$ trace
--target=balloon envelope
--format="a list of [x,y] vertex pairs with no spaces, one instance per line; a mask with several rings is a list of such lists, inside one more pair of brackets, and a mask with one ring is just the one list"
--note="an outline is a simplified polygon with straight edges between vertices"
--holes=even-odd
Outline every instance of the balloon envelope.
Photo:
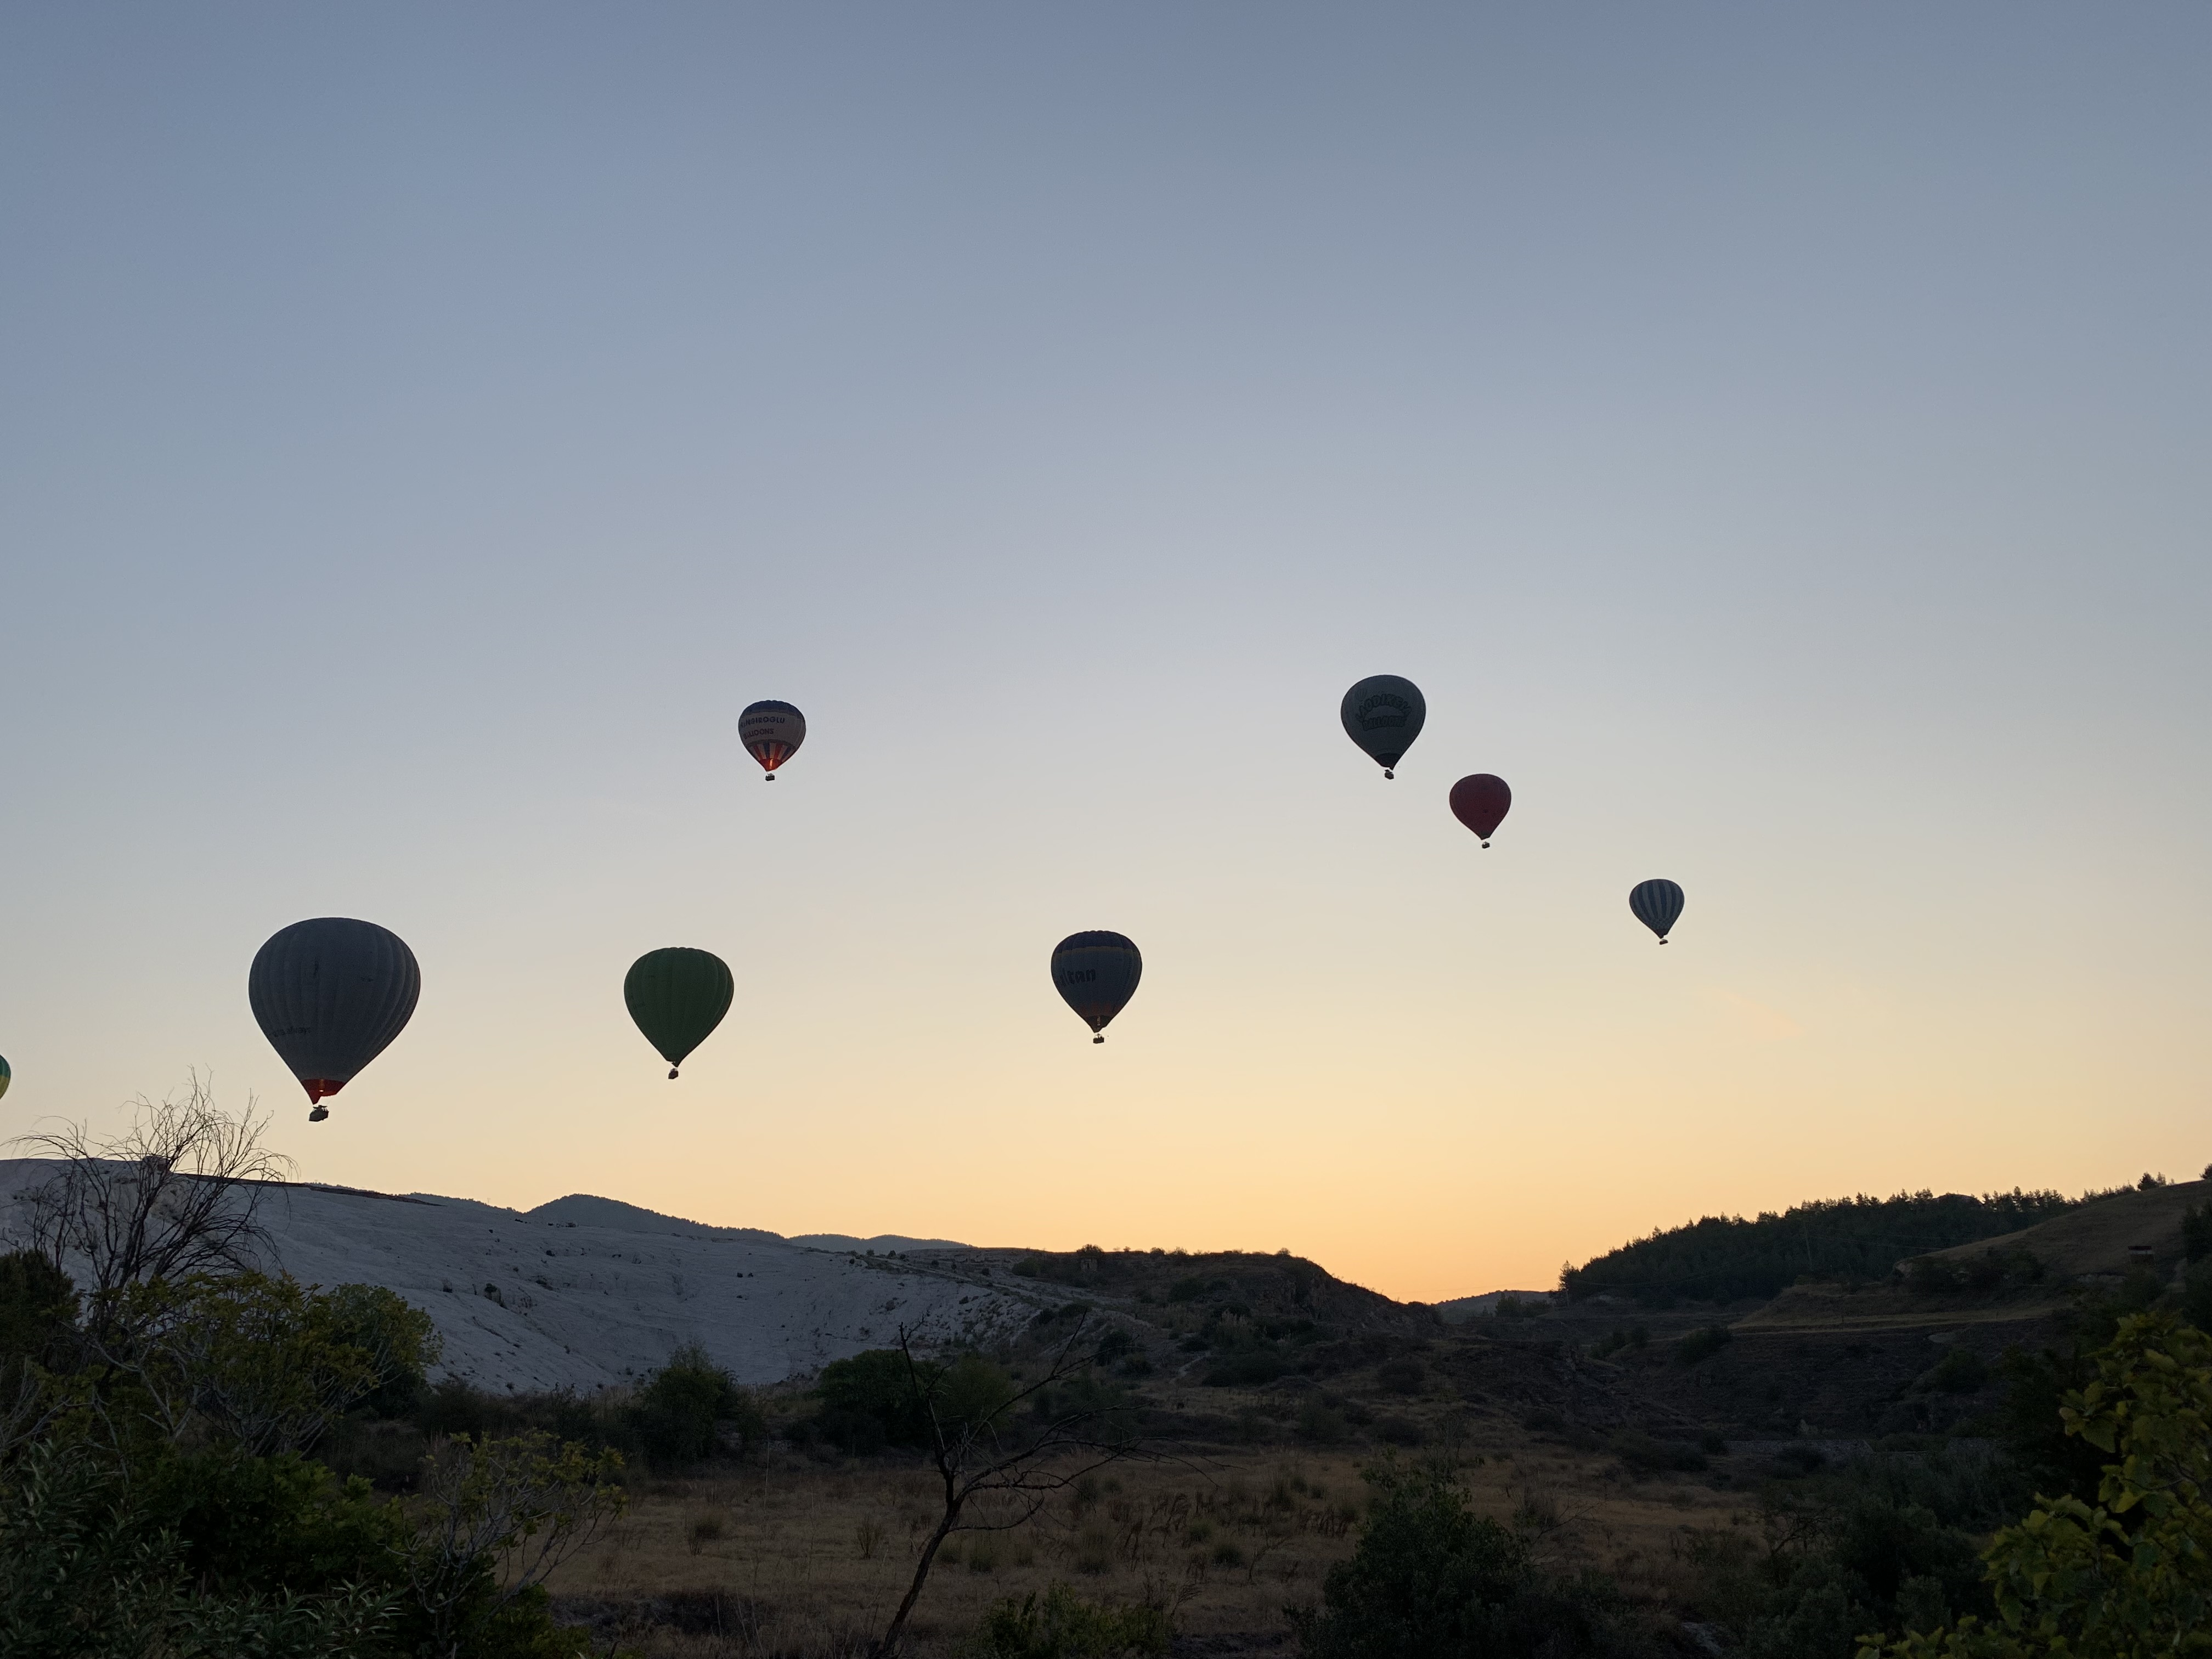
[[1449,805],[1455,817],[1488,846],[1488,840],[1510,810],[1512,793],[1504,781],[1492,775],[1480,774],[1463,777],[1449,791]]
[[1345,731],[1353,742],[1384,768],[1386,776],[1395,776],[1393,769],[1419,733],[1425,719],[1425,702],[1418,688],[1407,679],[1394,675],[1376,675],[1358,681],[1346,694],[1340,706],[1340,716]]
[[624,1000],[635,1024],[670,1065],[672,1079],[683,1061],[718,1026],[733,1000],[733,979],[726,963],[709,951],[685,947],[671,947],[651,951],[634,963],[624,979]]
[[1070,1007],[1092,1028],[1095,1042],[1103,1042],[1103,1030],[1133,995],[1142,973],[1141,956],[1133,940],[1110,931],[1086,931],[1069,936],[1054,947],[1050,961],[1054,983]]
[[740,741],[773,781],[775,771],[796,752],[805,738],[805,722],[800,711],[787,702],[770,700],[754,702],[741,712],[738,725]]
[[4,1057],[0,1057],[0,1097],[4,1097],[11,1080],[11,1072]]
[[248,1000],[264,1035],[315,1103],[337,1091],[393,1041],[411,1018],[420,994],[420,969],[412,951],[395,933],[364,921],[334,917],[302,921],[276,933],[258,950],[249,971]]
[[1632,890],[1629,902],[1632,913],[1665,944],[1668,933],[1684,908],[1685,897],[1682,888],[1670,879],[1658,878],[1644,881]]

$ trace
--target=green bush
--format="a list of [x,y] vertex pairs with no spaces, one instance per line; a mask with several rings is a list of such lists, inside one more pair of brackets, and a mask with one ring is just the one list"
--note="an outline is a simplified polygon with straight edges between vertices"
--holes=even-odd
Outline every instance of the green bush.
[[61,1361],[60,1349],[72,1332],[78,1316],[78,1295],[69,1278],[37,1251],[24,1250],[0,1255],[0,1388],[11,1396],[25,1361],[51,1367]]
[[1040,1595],[1033,1593],[1019,1600],[1006,1598],[994,1603],[963,1651],[972,1659],[1121,1659],[1125,1656],[1167,1653],[1172,1629],[1168,1613],[1158,1607],[1086,1601],[1067,1585],[1054,1583]]
[[1408,1357],[1388,1360],[1377,1368],[1377,1381],[1385,1389],[1394,1393],[1409,1395],[1419,1394],[1426,1380],[1425,1370],[1419,1360]]
[[441,1345],[429,1316],[387,1288],[349,1283],[337,1286],[325,1296],[328,1334],[331,1340],[356,1347],[368,1356],[375,1376],[375,1386],[361,1403],[373,1416],[394,1419],[415,1410],[426,1383],[427,1370],[441,1358]]
[[727,1370],[713,1361],[702,1346],[695,1343],[676,1350],[666,1364],[653,1373],[639,1391],[629,1414],[642,1452],[652,1464],[664,1469],[698,1463],[713,1456],[720,1444],[720,1425],[732,1424],[746,1448],[757,1448],[765,1433],[765,1419],[753,1396],[736,1384]]
[[1686,1366],[1696,1364],[1714,1355],[1734,1340],[1732,1331],[1725,1326],[1716,1325],[1692,1331],[1675,1344],[1674,1357],[1676,1363]]
[[2185,1261],[2192,1264],[2212,1258],[2212,1204],[2186,1207],[2182,1218],[2181,1232]]
[[2015,1656],[2069,1655],[2071,1659],[2137,1659],[2138,1655],[2212,1653],[2212,1339],[2161,1314],[2144,1314],[2122,1320],[2111,1343],[2094,1356],[2094,1379],[2067,1395],[2060,1413],[2067,1431],[2107,1456],[2094,1504],[2075,1496],[2040,1497],[2025,1520],[2000,1532],[1982,1557],[1984,1583],[1996,1604],[1996,1619],[1966,1616],[1946,1629],[1914,1631],[1893,1645],[1869,1637],[1859,1659],[2014,1659]]
[[1940,1361],[1911,1385],[1916,1391],[1932,1391],[1959,1395],[1975,1393],[1989,1381],[1993,1372],[1988,1362],[1972,1350],[1963,1346],[1954,1346],[1947,1351]]
[[1258,1386],[1272,1381],[1284,1375],[1289,1368],[1281,1356],[1269,1349],[1255,1349],[1225,1354],[1217,1358],[1202,1380],[1204,1387]]
[[1438,1468],[1408,1473],[1387,1463],[1365,1471],[1376,1497],[1352,1558],[1331,1568],[1324,1579],[1321,1608],[1291,1610],[1306,1659],[1558,1659],[1615,1651],[1620,1604],[1617,1594],[1601,1578],[1553,1581],[1534,1568],[1526,1536],[1470,1510],[1466,1494]]

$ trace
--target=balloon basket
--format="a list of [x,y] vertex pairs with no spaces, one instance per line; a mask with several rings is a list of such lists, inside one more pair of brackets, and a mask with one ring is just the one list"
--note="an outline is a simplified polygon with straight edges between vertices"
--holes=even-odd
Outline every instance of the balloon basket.
[[1093,1038],[1094,1044],[1103,1044],[1105,1040],[1102,1035],[1095,1035]]
[[677,1080],[678,1077],[678,1072],[677,1068],[672,1067],[668,1074],[669,1080]]

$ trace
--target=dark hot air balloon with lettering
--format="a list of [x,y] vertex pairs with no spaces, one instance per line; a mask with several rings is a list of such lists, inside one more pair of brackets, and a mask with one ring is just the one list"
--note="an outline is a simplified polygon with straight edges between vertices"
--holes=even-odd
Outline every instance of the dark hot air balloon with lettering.
[[1103,1043],[1103,1029],[1128,1002],[1137,988],[1143,970],[1140,954],[1133,941],[1120,933],[1108,931],[1086,931],[1070,935],[1054,948],[1051,958],[1051,978],[1065,1001],[1094,1031],[1094,1042]]
[[680,1064],[717,1028],[733,1000],[733,977],[725,962],[709,951],[687,947],[672,947],[650,951],[633,963],[624,980],[624,1000],[635,1024],[670,1065],[669,1079],[678,1079]]
[[420,969],[412,951],[394,933],[365,921],[331,917],[301,921],[277,932],[257,952],[249,972],[248,1002],[266,1038],[304,1087],[313,1105],[311,1122],[330,1116],[323,1100],[337,1093],[395,1039],[411,1018],[420,994]]
[[768,781],[774,781],[776,771],[799,750],[805,736],[805,721],[799,708],[787,702],[770,700],[753,702],[742,711],[738,726],[741,743],[763,768]]
[[1666,945],[1668,933],[1681,913],[1686,901],[1682,888],[1670,879],[1656,878],[1641,882],[1632,890],[1629,903],[1634,915],[1658,936],[1660,943]]
[[1512,792],[1504,780],[1490,774],[1478,774],[1462,778],[1450,789],[1449,799],[1452,813],[1480,840],[1481,847],[1488,848],[1491,836],[1510,811]]
[[1340,713],[1345,731],[1353,742],[1384,769],[1385,779],[1395,777],[1395,766],[1419,735],[1425,719],[1425,703],[1420,690],[1410,681],[1394,675],[1376,675],[1358,681],[1344,695]]

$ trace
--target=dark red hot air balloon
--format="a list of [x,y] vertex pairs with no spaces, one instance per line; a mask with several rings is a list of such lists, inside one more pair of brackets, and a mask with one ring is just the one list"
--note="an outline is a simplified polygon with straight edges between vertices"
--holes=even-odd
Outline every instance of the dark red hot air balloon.
[[1449,805],[1454,815],[1481,840],[1481,845],[1487,848],[1490,838],[1510,810],[1512,793],[1504,781],[1494,775],[1479,774],[1461,778],[1449,791]]

